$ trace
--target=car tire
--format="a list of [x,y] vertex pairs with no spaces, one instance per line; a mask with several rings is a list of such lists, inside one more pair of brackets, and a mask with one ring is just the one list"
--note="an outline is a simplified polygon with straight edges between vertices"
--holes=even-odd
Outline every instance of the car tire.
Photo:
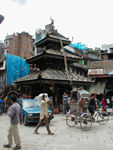
[[23,118],[23,123],[26,127],[28,124],[27,119],[25,115]]

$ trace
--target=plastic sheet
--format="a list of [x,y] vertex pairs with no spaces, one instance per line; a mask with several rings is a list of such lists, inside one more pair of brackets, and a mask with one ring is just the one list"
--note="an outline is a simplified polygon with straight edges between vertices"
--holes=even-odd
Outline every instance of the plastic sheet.
[[23,59],[18,56],[13,55],[9,54],[6,54],[6,58],[7,72],[7,85],[13,84],[15,80],[25,76],[29,74],[29,66],[24,59]]
[[74,43],[72,44],[71,42],[70,46],[73,48],[76,48],[82,52],[82,53],[86,53],[85,49],[86,51],[88,48],[84,45],[86,44],[78,43]]

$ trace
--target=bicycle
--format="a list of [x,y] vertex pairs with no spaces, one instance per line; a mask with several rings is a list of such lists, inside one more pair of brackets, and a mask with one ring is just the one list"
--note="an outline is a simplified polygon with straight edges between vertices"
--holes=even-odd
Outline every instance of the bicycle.
[[73,99],[70,103],[70,114],[69,112],[67,116],[66,114],[66,123],[69,127],[73,127],[78,124],[80,124],[80,128],[85,131],[90,130],[92,126],[92,119],[91,115],[87,112],[88,108],[87,110],[88,106],[88,101],[90,96],[89,92],[85,91],[87,90],[80,89],[76,90],[78,89],[73,89],[71,92],[71,99]]
[[109,113],[109,117],[112,121],[113,119],[113,110],[111,108],[111,111]]
[[100,112],[98,107],[97,110],[95,114],[94,114],[92,118],[93,122],[96,122],[100,124],[101,125],[103,125],[107,123],[109,119],[109,115],[108,112]]
[[87,131],[91,129],[92,125],[92,119],[91,115],[90,115],[87,113],[80,113],[82,114],[78,113],[74,112],[75,113],[72,112],[70,113],[66,116],[66,123],[69,127],[73,127],[79,123],[80,123],[80,128],[85,131]]

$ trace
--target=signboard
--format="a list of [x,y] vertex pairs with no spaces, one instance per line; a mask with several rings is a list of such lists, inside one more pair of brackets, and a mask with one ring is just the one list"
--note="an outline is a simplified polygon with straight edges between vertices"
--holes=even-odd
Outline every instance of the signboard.
[[103,75],[104,73],[103,69],[89,69],[88,72],[89,77],[91,75]]

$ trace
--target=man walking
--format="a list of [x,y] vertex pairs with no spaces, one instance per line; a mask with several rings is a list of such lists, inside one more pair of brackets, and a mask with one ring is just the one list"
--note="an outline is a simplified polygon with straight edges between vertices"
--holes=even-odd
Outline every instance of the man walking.
[[94,120],[93,116],[95,112],[96,108],[96,94],[91,94],[91,97],[89,101],[88,108],[89,111],[91,115],[93,120]]
[[20,137],[18,129],[18,124],[20,123],[21,125],[21,119],[22,121],[21,114],[21,110],[20,105],[16,102],[17,98],[18,97],[14,94],[12,94],[9,99],[11,100],[11,104],[13,104],[9,107],[8,112],[9,113],[7,113],[10,118],[11,122],[11,124],[8,131],[8,144],[4,145],[5,148],[11,148],[12,144],[12,135],[14,139],[14,141],[16,145],[13,149],[14,150],[21,149],[21,144]]

